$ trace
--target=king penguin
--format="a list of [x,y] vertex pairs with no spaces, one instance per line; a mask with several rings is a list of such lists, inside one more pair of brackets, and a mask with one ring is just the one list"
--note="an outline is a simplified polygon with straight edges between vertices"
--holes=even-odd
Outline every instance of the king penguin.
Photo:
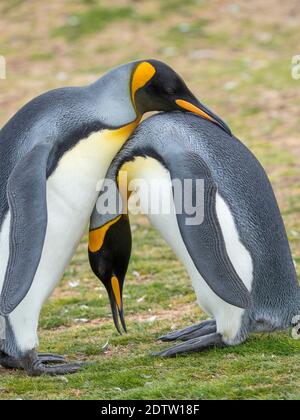
[[[124,200],[118,189],[120,171],[127,172],[129,182],[139,180],[130,193],[139,195],[133,201],[140,201],[140,206],[158,231],[182,261],[192,281],[199,305],[212,319],[162,337],[162,341],[183,341],[181,343],[154,354],[161,356],[174,356],[178,354],[240,344],[253,332],[270,332],[290,327],[295,317],[300,314],[300,290],[284,225],[271,184],[264,170],[256,158],[238,139],[207,120],[200,119],[191,113],[160,113],[142,123],[115,159],[108,173],[108,179],[114,183],[117,200],[116,213],[109,216],[101,214],[99,204],[103,191],[93,212],[90,224],[91,235],[110,219],[117,220],[120,228],[114,227],[100,243],[94,245],[89,251],[92,270],[105,284],[111,300],[116,325],[119,330],[118,314],[125,329],[122,296],[123,284],[130,255],[130,228]],[[174,180],[180,181],[191,180],[190,201],[194,201],[199,187],[201,191],[201,217],[191,224],[189,207],[185,207],[184,192],[175,197]],[[152,184],[158,189],[162,185],[168,185],[162,189],[164,195],[157,195],[165,202],[171,202],[170,212],[151,212],[149,205],[149,192],[153,193]],[[116,277],[121,283],[121,287],[116,286]],[[200,179],[203,183],[197,184]]]
[[66,364],[61,356],[37,354],[38,341],[37,332],[40,311],[45,301],[52,293],[74,253],[84,232],[99,193],[96,187],[99,180],[103,179],[113,159],[129,136],[138,125],[144,113],[150,111],[192,111],[216,124],[229,133],[227,125],[197,100],[180,77],[167,65],[155,60],[142,60],[121,66],[111,71],[89,86],[61,88],[41,95],[23,107],[0,131],[0,281],[0,363],[3,367],[24,369],[31,375],[56,375],[76,372],[80,368],[79,364]]

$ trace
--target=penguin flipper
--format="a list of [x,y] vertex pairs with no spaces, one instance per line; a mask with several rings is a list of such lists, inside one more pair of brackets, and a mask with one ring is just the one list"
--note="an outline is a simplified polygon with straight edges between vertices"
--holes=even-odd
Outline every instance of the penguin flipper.
[[10,226],[9,249],[9,257],[4,281],[0,299],[0,313],[3,315],[8,315],[20,304],[27,294],[31,286],[40,261],[46,233],[47,223],[47,212],[46,189],[47,165],[50,149],[50,145],[46,144],[40,144],[36,146],[19,161],[13,170],[9,178],[7,186],[7,194],[11,218]]
[[210,169],[201,157],[197,153],[176,151],[176,149],[168,154],[167,161],[164,162],[171,174],[172,179],[180,179],[182,183],[186,180],[192,180],[192,193],[193,201],[196,196],[197,185],[196,180],[204,180],[203,193],[203,209],[202,220],[195,224],[191,224],[190,214],[187,214],[186,207],[186,203],[182,202],[183,196],[177,201],[174,195],[177,218],[183,240],[192,259],[197,269],[209,286],[221,299],[234,306],[242,308],[248,308],[251,303],[251,298],[250,293],[237,273],[227,253],[226,246],[216,209],[216,201],[218,188],[213,179]]

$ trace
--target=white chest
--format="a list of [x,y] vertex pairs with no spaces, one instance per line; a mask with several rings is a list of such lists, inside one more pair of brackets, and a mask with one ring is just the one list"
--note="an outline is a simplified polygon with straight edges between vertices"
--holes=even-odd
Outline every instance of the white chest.
[[[39,314],[43,304],[50,295],[62,276],[79,243],[89,219],[98,194],[97,187],[101,188],[101,179],[104,179],[111,162],[132,130],[132,126],[116,131],[105,131],[94,134],[82,141],[75,147],[64,155],[55,171],[47,181],[47,201],[48,217],[47,230],[41,259],[30,289],[25,298],[9,317],[14,332],[20,349],[24,351],[37,347],[38,343],[36,332],[38,323]],[[0,272],[0,291],[3,284],[9,252],[9,235],[10,215],[8,214],[0,239],[0,255],[2,268]]]
[[[46,237],[42,256],[36,276],[37,278],[41,272],[44,277],[45,285],[47,282],[46,277],[52,277],[47,288],[51,288],[51,283],[58,281],[70,259],[73,255],[83,234],[98,195],[97,186],[101,188],[101,179],[104,179],[112,160],[122,146],[125,136],[117,136],[115,132],[103,131],[93,134],[88,138],[83,140],[62,157],[56,169],[47,181],[47,197],[48,221]],[[0,257],[1,261],[0,278],[0,290],[1,290],[5,275],[9,252],[9,241],[10,213],[5,220],[0,237]]]
[[97,193],[97,186],[101,188],[101,182],[105,177],[108,169],[114,157],[122,146],[123,142],[123,138],[114,138],[109,130],[91,135],[88,139],[83,140],[63,156],[58,166],[53,174],[47,181],[47,198],[48,210],[55,206],[59,210],[63,210],[71,214],[84,216],[87,210],[92,209]]

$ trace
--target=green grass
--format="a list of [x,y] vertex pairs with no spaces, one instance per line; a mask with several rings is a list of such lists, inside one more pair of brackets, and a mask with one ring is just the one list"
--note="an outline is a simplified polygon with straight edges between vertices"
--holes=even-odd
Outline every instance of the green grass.
[[81,37],[101,31],[108,25],[116,21],[118,21],[132,17],[134,13],[132,7],[111,7],[93,6],[85,11],[68,17],[68,21],[66,25],[56,29],[53,33],[58,36],[63,36],[70,40],[75,40]]
[[23,3],[24,3],[25,0],[6,0],[4,10],[4,12],[7,12],[19,6]]
[[188,43],[193,40],[201,38],[206,38],[206,28],[209,22],[205,19],[200,19],[191,24],[183,22],[169,29],[169,30],[164,36],[165,41],[170,42],[178,47],[182,48]]
[[30,59],[33,61],[47,61],[53,59],[54,55],[53,53],[49,52],[36,52],[31,54]]
[[173,12],[180,13],[187,13],[191,12],[195,6],[199,7],[203,5],[205,1],[206,0],[185,0],[184,2],[180,0],[161,0],[160,4],[160,8],[161,12],[165,13],[168,12],[175,13]]
[[[29,378],[23,373],[1,372],[0,399],[17,399],[157,399],[177,398],[188,399],[300,399],[300,373],[299,356],[300,342],[292,339],[289,332],[270,335],[256,335],[251,337],[247,343],[236,347],[168,359],[153,358],[150,353],[166,346],[155,341],[162,334],[168,332],[170,328],[186,326],[205,317],[193,303],[194,295],[185,272],[173,254],[152,229],[142,221],[135,232],[133,256],[125,289],[125,304],[128,321],[128,335],[119,336],[115,331],[111,319],[106,293],[100,283],[91,275],[86,259],[85,240],[66,273],[60,289],[44,308],[40,326],[40,333],[42,337],[41,350],[56,352],[67,355],[70,359],[94,361],[93,365],[72,376],[57,378]],[[81,282],[71,293],[69,282],[76,279]],[[108,340],[108,347],[103,348]]]

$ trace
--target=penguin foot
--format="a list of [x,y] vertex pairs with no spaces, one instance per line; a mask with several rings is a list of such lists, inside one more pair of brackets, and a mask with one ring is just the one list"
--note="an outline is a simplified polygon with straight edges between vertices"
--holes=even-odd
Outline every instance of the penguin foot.
[[159,340],[166,342],[174,341],[179,340],[183,341],[187,341],[194,338],[197,338],[212,334],[217,332],[217,326],[215,320],[210,320],[188,327],[187,327],[178,331],[172,332],[166,335],[159,338]]
[[214,334],[209,334],[202,337],[194,338],[189,340],[185,342],[164,350],[160,352],[154,353],[151,355],[161,357],[173,357],[179,354],[194,352],[202,352],[208,350],[212,348],[216,348],[225,347],[225,345],[220,334],[216,333],[212,333]]
[[44,364],[62,363],[66,362],[66,361],[65,357],[59,355],[53,354],[39,353],[38,356],[39,360]]
[[65,359],[63,356],[52,354],[38,354],[34,351],[32,351],[27,354],[21,358],[15,358],[8,355],[4,353],[0,352],[0,364],[3,368],[11,370],[24,370],[31,376],[38,376],[47,375],[54,376],[70,374],[76,373],[80,369],[89,364],[80,362],[74,363],[65,363]]
[[16,359],[7,355],[3,354],[2,354],[0,358],[0,364],[4,369],[13,370],[18,369],[22,369],[20,362]]
[[[22,368],[31,376],[42,376],[46,375],[51,376],[57,376],[77,373],[83,366],[87,365],[87,363],[78,362],[74,363],[64,363],[64,358],[61,356],[48,354],[44,354],[38,355],[35,351],[31,351],[22,357],[19,361]],[[60,363],[56,365],[51,363]]]
[[40,362],[36,364],[31,366],[27,366],[26,370],[29,376],[35,377],[42,376],[58,376],[74,374],[78,372],[85,364],[80,362],[66,364],[56,365],[47,366]]
[[[0,364],[3,368],[11,370],[21,369],[20,370],[24,369],[22,365],[22,362],[16,358],[3,354],[0,358]],[[38,353],[38,358],[41,363],[44,364],[64,363],[66,361],[64,357],[59,355],[52,354],[48,354],[40,353],[39,355]]]

